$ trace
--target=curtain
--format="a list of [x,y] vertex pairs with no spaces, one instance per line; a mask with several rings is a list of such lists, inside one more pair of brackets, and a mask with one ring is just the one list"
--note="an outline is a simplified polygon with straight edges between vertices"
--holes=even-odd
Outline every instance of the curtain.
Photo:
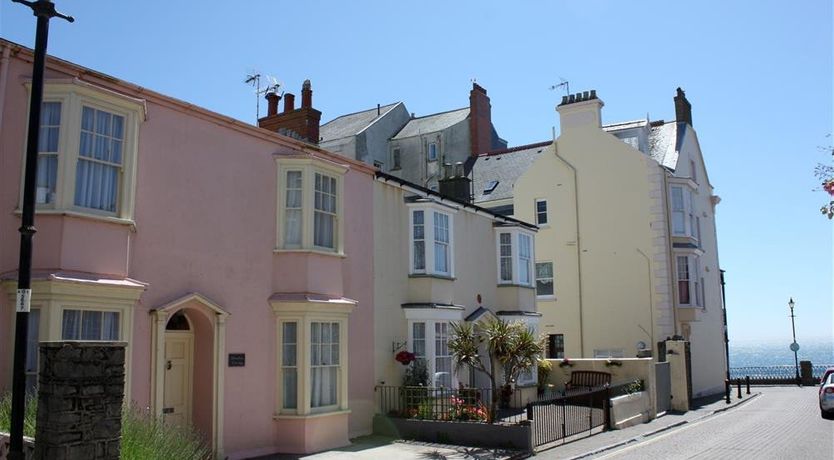
[[502,233],[499,235],[500,257],[500,275],[502,281],[512,281],[512,256],[511,233]]
[[445,273],[449,273],[448,249],[449,245],[449,220],[448,215],[442,214],[435,212],[434,215],[435,267],[435,272]]
[[63,310],[62,327],[62,340],[79,340],[78,330],[78,326],[80,322],[80,310]]
[[46,102],[42,105],[39,135],[36,200],[37,203],[54,203],[55,197],[57,174],[58,152],[61,117],[61,102]]
[[412,216],[413,222],[412,236],[413,242],[413,270],[425,270],[425,240],[424,211],[414,211]]
[[285,237],[284,244],[287,246],[300,246],[302,243],[302,176],[302,171],[287,171],[287,177],[285,207]]
[[339,358],[339,323],[311,323],[311,407],[318,407],[334,405],[338,402],[337,394],[338,386]]
[[282,352],[283,394],[283,407],[289,409],[297,409],[297,322],[287,322],[283,324],[282,337]]
[[115,212],[118,195],[119,177],[122,155],[124,128],[124,122],[123,117],[87,107],[83,107],[78,162],[76,166],[76,177],[75,204],[79,206],[111,212]]
[[82,315],[81,330],[81,340],[101,340],[102,336],[102,312],[88,311],[83,311]]
[[119,339],[119,312],[103,312],[103,318],[102,333],[101,340],[118,341]]
[[336,179],[331,177],[316,173],[315,176],[315,190],[314,197],[315,201],[314,224],[314,245],[331,249],[335,248],[335,244],[336,202]]

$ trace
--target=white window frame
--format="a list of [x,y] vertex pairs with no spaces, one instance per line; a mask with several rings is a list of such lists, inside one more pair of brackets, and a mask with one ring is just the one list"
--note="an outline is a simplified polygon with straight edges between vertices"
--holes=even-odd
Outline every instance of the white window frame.
[[[534,264],[536,294],[538,299],[544,300],[548,300],[555,299],[555,276],[554,265],[553,261],[539,261]],[[547,294],[540,294],[538,290],[538,282],[541,280],[550,280],[551,288],[553,293]],[[541,264],[550,264],[551,268],[551,276],[548,278],[543,277],[539,277],[538,270],[537,266]]]
[[[349,370],[348,355],[348,317],[356,303],[336,302],[325,304],[318,302],[294,301],[270,301],[276,320],[276,360],[275,418],[291,418],[344,413],[349,410],[348,397],[348,375]],[[312,375],[311,324],[322,323],[339,323],[339,361],[337,375],[337,400],[335,405],[312,407]],[[296,322],[296,408],[284,407],[284,380],[283,323]]]
[[[534,203],[534,212],[536,224],[540,227],[545,227],[549,226],[549,219],[548,208],[546,199],[536,199]],[[539,211],[539,205],[541,202],[544,206],[544,212]],[[541,220],[542,213],[544,216],[544,221]]]
[[[671,224],[671,232],[673,237],[688,237],[699,241],[697,212],[695,208],[694,202],[697,191],[696,184],[690,180],[672,182],[669,187],[669,208]],[[678,208],[675,202],[674,195],[677,190],[680,190],[682,202],[682,207]],[[681,229],[676,228],[676,217],[684,227]]]
[[[347,167],[316,158],[284,158],[276,155],[277,173],[276,177],[277,185],[276,241],[275,252],[310,252],[328,255],[344,256],[344,175],[348,171]],[[314,216],[316,212],[315,205],[315,183],[316,173],[334,178],[336,183],[336,208],[334,230],[334,248],[316,246],[314,242]],[[287,244],[285,240],[286,224],[287,173],[291,171],[300,171],[302,180],[301,229],[301,244]]]
[[[36,205],[36,212],[44,214],[55,213],[94,218],[124,224],[133,224],[135,199],[136,173],[138,150],[138,137],[139,125],[145,120],[145,110],[144,101],[124,95],[86,83],[69,83],[65,80],[45,81],[43,102],[57,102],[61,104],[58,146],[56,182],[54,202],[48,203],[40,203]],[[80,155],[81,122],[83,106],[123,117],[124,121],[124,128],[122,144],[122,162],[118,169],[118,184],[116,195],[116,208],[114,212],[75,205],[75,195],[77,168]],[[19,209],[22,209],[23,182],[21,179]],[[21,178],[24,174],[25,163],[22,167]],[[27,83],[26,88],[31,91],[31,84]]]
[[439,157],[439,147],[437,141],[427,141],[427,161],[430,162],[437,161]]
[[[535,289],[535,266],[534,262],[535,248],[535,235],[531,232],[519,228],[505,227],[497,227],[495,230],[495,244],[497,267],[496,279],[498,285],[512,285],[526,287]],[[511,234],[512,279],[504,279],[501,272],[501,234]],[[522,238],[529,238],[530,249],[529,257],[524,262],[521,252],[521,244]],[[529,280],[525,281],[521,280],[521,272],[520,268],[522,263],[526,263],[528,268],[528,274]]]
[[[117,310],[102,309],[79,307],[75,308],[63,306],[61,316],[61,340],[99,341],[120,341],[123,332],[121,329],[121,312]],[[100,331],[99,338],[86,338],[82,337],[82,329],[85,316],[92,313],[96,313],[100,314],[101,322],[99,325]],[[116,324],[118,327],[117,337],[113,338],[103,338],[104,332],[104,313],[117,314]],[[77,330],[73,337],[66,337],[63,332],[64,318],[70,312],[78,312],[78,322],[76,326]]]
[[[451,324],[463,321],[462,317],[463,309],[453,309],[453,310],[429,308],[421,309],[404,309],[407,321],[407,342],[408,350],[414,351],[414,337],[413,332],[415,323],[425,323],[425,354],[424,358],[428,373],[429,381],[429,386],[434,386],[435,376],[437,372],[436,335],[436,324],[441,323],[448,323],[448,333],[450,338],[452,332],[452,328]],[[452,357],[451,378],[451,389],[458,388],[459,379],[454,364],[454,360]]]
[[[450,278],[455,278],[455,247],[454,216],[457,210],[434,203],[414,203],[408,205],[409,227],[409,275],[423,275]],[[449,240],[447,244],[448,262],[448,270],[444,272],[437,269],[435,261],[435,246],[436,242],[435,227],[435,214],[444,215],[448,218],[448,232]],[[415,269],[414,264],[415,257],[414,240],[414,211],[423,211],[423,219],[424,263],[424,269]]]
[[[675,251],[675,277],[676,303],[682,307],[705,308],[705,298],[704,279],[701,271],[699,254],[695,252],[681,252]],[[688,302],[682,302],[680,284],[682,280],[680,279],[682,259],[686,261],[686,268],[688,276],[687,283],[689,294]]]

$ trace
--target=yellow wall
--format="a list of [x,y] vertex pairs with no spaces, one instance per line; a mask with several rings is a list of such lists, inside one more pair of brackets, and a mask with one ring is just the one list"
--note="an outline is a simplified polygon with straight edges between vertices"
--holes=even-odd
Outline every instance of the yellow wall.
[[[515,185],[515,217],[532,221],[535,199],[545,198],[548,204],[550,226],[540,229],[536,239],[536,261],[554,261],[555,301],[540,301],[537,306],[542,315],[542,332],[548,334],[565,333],[565,351],[567,357],[593,357],[594,349],[623,348],[626,357],[635,357],[639,340],[651,347],[656,338],[652,336],[653,323],[650,275],[655,268],[647,257],[653,252],[649,226],[650,216],[649,187],[647,179],[648,158],[592,124],[567,128],[555,143],[528,170]],[[580,316],[580,282],[582,292]],[[579,232],[577,236],[577,207]]]

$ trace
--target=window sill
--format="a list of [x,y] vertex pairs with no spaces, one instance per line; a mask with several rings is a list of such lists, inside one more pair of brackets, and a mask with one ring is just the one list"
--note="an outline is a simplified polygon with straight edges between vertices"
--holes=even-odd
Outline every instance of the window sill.
[[331,257],[339,258],[343,259],[347,257],[343,252],[332,252],[323,250],[313,249],[291,249],[275,248],[272,252],[277,254],[286,253],[314,254]]
[[303,415],[289,414],[276,414],[273,416],[273,420],[299,420],[332,416],[343,415],[347,415],[351,413],[351,409],[345,409],[343,410],[336,410],[328,412],[312,413]]
[[[35,215],[53,215],[73,217],[83,219],[95,220],[103,222],[129,226],[132,230],[136,231],[136,225],[134,220],[113,216],[101,215],[93,213],[86,213],[79,211],[60,209],[35,209]],[[22,215],[22,210],[16,209],[13,214],[20,216]]]
[[537,296],[537,300],[544,301],[553,301],[557,300],[555,295],[543,295],[541,296]]
[[456,277],[438,274],[411,273],[407,276],[410,278],[431,278],[451,281],[455,281]]
[[693,309],[706,310],[706,307],[702,306],[685,304],[680,304],[676,307],[684,309]]
[[534,291],[535,287],[530,285],[525,285],[514,283],[499,283],[498,282],[497,287],[501,288],[502,287],[512,287],[530,289]]
[[546,229],[550,228],[550,224],[549,223],[545,223],[543,224],[536,224],[539,229]]

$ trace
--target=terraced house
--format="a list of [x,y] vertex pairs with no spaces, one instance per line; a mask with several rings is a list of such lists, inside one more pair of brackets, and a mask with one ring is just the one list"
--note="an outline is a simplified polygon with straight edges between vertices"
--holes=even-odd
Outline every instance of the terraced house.
[[536,279],[538,311],[542,313],[541,330],[548,338],[548,355],[553,358],[654,356],[663,361],[663,340],[677,336],[689,341],[691,354],[690,389],[693,396],[722,392],[726,362],[721,278],[715,221],[716,206],[720,200],[711,186],[692,120],[691,105],[680,88],[674,98],[676,119],[667,122],[643,120],[603,125],[602,102],[593,91],[565,97],[557,108],[562,133],[556,140],[479,154],[473,168],[475,202],[480,206],[538,224],[540,229],[536,237]]

